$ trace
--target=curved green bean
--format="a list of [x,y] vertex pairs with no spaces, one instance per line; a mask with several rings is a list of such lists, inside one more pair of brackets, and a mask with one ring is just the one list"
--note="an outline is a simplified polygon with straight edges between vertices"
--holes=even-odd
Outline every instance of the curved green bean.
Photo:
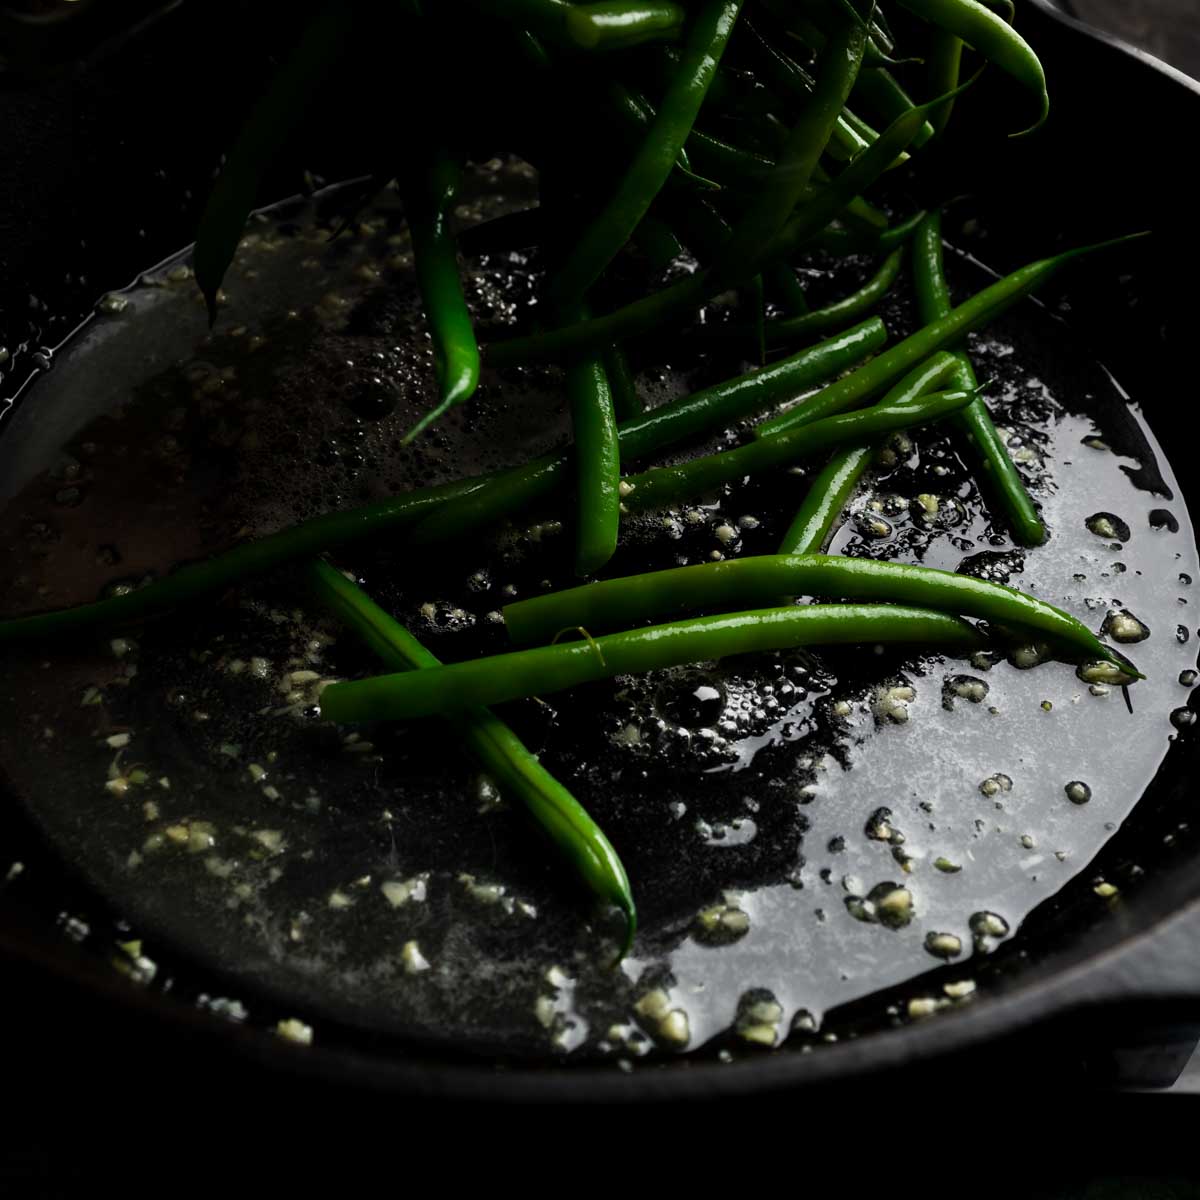
[[625,421],[635,418],[644,411],[644,406],[638,393],[635,379],[626,354],[621,347],[613,347],[604,353],[604,365],[612,398],[613,409],[619,421]]
[[[903,249],[896,249],[888,256],[875,274],[858,290],[832,304],[791,317],[767,321],[762,329],[767,346],[776,346],[810,334],[835,328],[859,317],[880,302],[898,278],[903,259]],[[714,332],[742,334],[741,326],[734,325],[705,330],[705,336],[711,336]]]
[[925,210],[919,210],[902,221],[875,235],[865,236],[858,231],[830,226],[811,238],[808,245],[839,254],[864,253],[885,254],[909,241],[926,215]]
[[[578,801],[539,762],[507,725],[484,707],[455,714],[450,720],[484,770],[493,778],[503,795],[519,800],[594,895],[618,908],[625,917],[627,931],[620,957],[628,953],[636,931],[636,908],[626,872],[613,846]],[[355,633],[389,669],[396,672],[434,670],[443,664],[404,627],[344,575],[319,559],[310,563],[306,577],[315,596],[340,621]]]
[[[826,466],[813,481],[799,510],[780,542],[778,554],[816,553],[820,551],[858,481],[873,457],[874,447],[866,444],[841,449],[834,454]],[[938,352],[905,376],[884,398],[884,403],[909,402],[945,382],[957,386],[955,379],[958,363],[955,355],[945,352]]]
[[337,722],[413,718],[561,691],[591,681],[738,654],[784,649],[804,645],[918,643],[960,652],[981,647],[985,641],[975,628],[961,619],[927,609],[892,605],[793,606],[698,618],[447,665],[427,671],[387,675],[328,686],[321,695],[322,715]]
[[949,571],[864,558],[809,554],[748,557],[671,569],[593,583],[511,604],[503,610],[510,638],[519,645],[547,641],[563,628],[609,629],[627,627],[643,621],[668,619],[697,610],[741,609],[781,596],[807,596],[840,600],[896,602],[1035,630],[1083,657],[1126,665],[1083,624],[1061,609],[1009,587]]
[[432,338],[435,366],[439,387],[439,401],[404,434],[402,443],[410,442],[453,407],[470,399],[479,384],[480,354],[459,273],[456,243],[449,222],[462,172],[461,163],[441,150],[435,152],[424,174],[423,185],[409,190],[405,199],[405,210],[412,238],[416,274]]
[[323,5],[311,18],[297,46],[280,67],[270,85],[249,116],[228,153],[200,219],[193,255],[194,275],[207,304],[210,325],[216,321],[218,292],[244,233],[246,221],[255,202],[260,180],[276,153],[277,147],[298,128],[319,92],[319,87],[345,48],[353,19],[353,7],[339,2]]
[[[966,435],[982,467],[983,477],[1000,500],[1011,528],[1018,540],[1027,545],[1038,545],[1046,541],[1045,529],[1025,485],[995,427],[983,398],[977,395],[971,404],[956,417],[956,423]],[[940,214],[935,211],[929,215],[918,230],[914,240],[914,281],[919,317],[925,321],[937,321],[951,310],[952,302],[944,271]],[[973,390],[977,387],[974,370],[966,353],[960,350],[956,356],[958,368],[953,384]]]
[[1049,102],[1044,71],[1036,54],[1020,34],[1000,16],[976,0],[898,0],[902,6],[929,23],[954,35],[1036,94],[1040,104],[1039,116],[1033,125],[1022,131],[1027,133],[1041,125],[1048,115]]
[[743,0],[704,0],[693,18],[676,82],[664,97],[653,124],[616,191],[599,214],[580,235],[552,285],[551,294],[556,302],[579,301],[620,249],[626,243],[668,177],[692,127],[738,15]]
[[964,391],[934,392],[910,401],[894,404],[881,403],[870,409],[827,417],[732,449],[671,466],[654,468],[622,479],[623,506],[629,510],[644,510],[706,493],[741,478],[789,464],[797,459],[846,442],[856,443],[895,430],[940,419],[964,407],[974,395]]
[[679,37],[684,26],[685,11],[681,5],[667,0],[600,0],[600,2],[574,4],[566,15],[565,26],[567,36],[582,49],[623,49],[650,41],[671,40]]
[[1148,235],[1137,233],[1089,246],[1076,248],[1046,259],[1037,260],[1011,273],[879,355],[863,367],[757,426],[757,434],[765,437],[841,411],[865,400],[935,351],[951,346],[968,333],[984,325],[1045,282],[1066,263],[1077,257],[1120,245]]
[[608,562],[616,548],[619,526],[620,502],[620,451],[612,396],[602,356],[597,355],[571,364],[566,369],[566,391],[573,435],[572,455],[576,485],[575,493],[576,573],[582,576],[593,574]]
[[[887,338],[883,324],[875,319],[779,362],[681,398],[622,423],[617,429],[622,459],[636,460],[675,442],[699,436],[762,411],[785,396],[799,393],[878,350]],[[430,544],[463,535],[493,523],[547,495],[567,481],[569,458],[564,454],[552,454],[489,479],[472,494],[421,521],[409,533],[408,540],[415,544]]]

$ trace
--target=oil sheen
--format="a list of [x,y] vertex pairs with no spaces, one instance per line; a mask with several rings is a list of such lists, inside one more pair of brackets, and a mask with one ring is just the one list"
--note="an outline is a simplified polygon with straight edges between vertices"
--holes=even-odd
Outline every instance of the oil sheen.
[[[437,721],[336,729],[319,718],[322,686],[373,672],[366,650],[318,610],[289,571],[132,629],[10,653],[0,688],[0,767],[55,851],[127,917],[149,953],[219,971],[248,1009],[383,1031],[421,1042],[486,1053],[627,1060],[718,1045],[758,1049],[837,1032],[840,1009],[888,988],[911,1001],[899,1014],[988,999],[974,984],[977,965],[1090,862],[1130,812],[1167,751],[1194,675],[1196,544],[1166,457],[1117,383],[1046,313],[1026,304],[970,343],[990,407],[1051,531],[1045,547],[1018,548],[978,487],[970,452],[947,426],[892,439],[849,506],[831,552],[936,566],[1006,582],[1065,608],[1127,652],[1148,677],[1125,690],[1025,645],[963,659],[861,650],[760,655],[622,678],[504,707],[502,714],[602,825],[627,864],[643,920],[633,955],[610,969],[619,926],[591,908],[532,828]],[[8,615],[82,602],[302,518],[532,457],[566,437],[560,374],[549,366],[486,373],[479,395],[410,448],[399,439],[433,397],[432,355],[413,284],[411,250],[395,198],[387,195],[335,240],[326,196],[259,215],[241,246],[212,332],[183,254],[106,299],[7,415],[0,441],[0,605]],[[552,504],[459,544],[409,549],[401,532],[335,558],[437,654],[451,660],[504,649],[503,604],[572,582],[569,509]],[[627,521],[609,575],[772,551],[820,462]],[[640,390],[650,405],[747,369],[748,346],[684,334],[638,358]],[[482,328],[527,319],[537,289],[537,259],[509,250],[467,260],[468,296]],[[517,166],[479,167],[461,219],[475,222],[524,202],[532,183]],[[816,259],[804,280],[816,304],[848,291],[870,262],[832,270]],[[967,256],[950,256],[956,295],[988,281]],[[894,338],[913,323],[903,288],[881,311]],[[673,452],[678,457],[739,442],[745,427]],[[703,314],[711,329],[737,301],[726,297]]]

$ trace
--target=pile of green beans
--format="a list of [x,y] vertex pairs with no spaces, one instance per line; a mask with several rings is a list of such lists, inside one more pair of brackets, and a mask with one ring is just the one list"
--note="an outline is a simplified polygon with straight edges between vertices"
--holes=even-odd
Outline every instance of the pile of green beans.
[[[313,597],[368,645],[391,674],[328,686],[320,699],[325,718],[349,723],[443,714],[502,791],[521,803],[590,892],[624,914],[628,952],[637,926],[632,888],[615,850],[581,806],[487,706],[626,674],[755,651],[838,644],[914,644],[962,654],[987,644],[988,628],[1025,630],[1068,656],[1108,661],[1133,680],[1138,671],[1070,614],[1014,589],[946,571],[821,554],[886,433],[942,418],[967,439],[991,504],[1021,544],[1039,546],[1048,533],[993,424],[966,351],[966,339],[1092,246],[1036,260],[954,305],[944,271],[940,213],[887,210],[884,180],[898,168],[919,171],[922,155],[971,104],[960,70],[990,64],[1033,97],[1010,124],[1029,133],[1048,116],[1047,86],[1037,54],[1013,27],[1011,3],[970,0],[890,0],[887,16],[874,0],[547,0],[403,0],[388,17],[401,53],[456,69],[451,95],[390,168],[370,167],[380,185],[394,170],[411,235],[414,267],[434,355],[436,397],[404,439],[421,437],[453,406],[467,404],[487,374],[547,362],[560,371],[571,442],[531,462],[318,517],[195,562],[128,592],[69,609],[0,620],[0,646],[96,633],[211,597],[290,562],[301,562]],[[508,606],[504,617],[511,640],[529,649],[444,665],[351,580],[314,556],[383,534],[403,546],[454,545],[537,504],[559,504],[572,521],[575,574],[592,579],[607,570],[625,513],[665,507],[828,451],[776,553],[590,582]],[[301,127],[312,104],[348,66],[346,50],[376,36],[377,13],[331,0],[317,9],[230,149],[201,220],[193,262],[211,317],[274,148]],[[536,248],[544,291],[527,325],[477,330],[463,265],[480,256]],[[756,368],[654,408],[639,391],[638,363],[661,355],[665,333],[736,346]],[[501,154],[524,156],[538,172],[539,205],[460,231],[457,216],[465,164]],[[834,300],[810,301],[804,268],[812,252],[871,258],[865,283]],[[905,274],[908,263],[920,326],[897,340],[872,312]],[[754,418],[764,418],[734,447],[660,467],[643,460]],[[519,78],[488,74],[507,57],[519,62]]]

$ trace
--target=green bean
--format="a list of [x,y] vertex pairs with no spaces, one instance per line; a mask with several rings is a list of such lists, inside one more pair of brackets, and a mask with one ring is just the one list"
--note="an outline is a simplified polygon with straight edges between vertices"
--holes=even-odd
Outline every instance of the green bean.
[[[711,270],[699,272],[650,296],[605,315],[540,334],[520,336],[494,342],[487,347],[487,362],[496,367],[549,358],[571,358],[593,349],[647,334],[672,320],[679,319],[713,295],[742,280],[724,283]],[[801,206],[785,226],[765,258],[787,258],[818,234],[848,203],[882,173],[921,125],[927,105],[900,116],[873,144],[826,187]],[[754,274],[744,262],[736,272],[748,279]]]
[[744,279],[749,272],[747,264],[760,265],[811,181],[813,171],[825,150],[860,67],[867,34],[865,27],[848,20],[841,20],[818,60],[815,90],[792,129],[771,176],[739,218],[728,241],[712,266],[715,279],[725,281]]
[[874,236],[865,236],[859,232],[833,226],[828,226],[808,242],[810,246],[820,248],[836,254],[865,253],[885,254],[909,241],[926,215],[925,210],[921,210]]
[[[982,396],[978,396],[956,419],[956,423],[965,434],[980,462],[984,478],[1001,501],[1009,524],[1018,540],[1027,545],[1038,545],[1046,540],[1045,530],[1022,479],[997,432]],[[933,211],[920,227],[914,240],[914,281],[919,318],[924,321],[936,321],[951,311],[952,302],[944,272],[940,214]],[[976,389],[975,374],[966,352],[957,353],[958,370],[953,385]]]
[[967,334],[987,323],[1045,282],[1067,262],[1082,255],[1123,244],[1147,234],[1138,233],[1089,246],[1081,247],[1028,264],[979,292],[941,318],[928,324],[881,354],[852,374],[831,384],[794,407],[763,422],[757,428],[757,434],[765,437],[844,410],[864,401],[936,351],[951,346]]
[[[926,65],[929,93],[934,96],[943,95],[957,87],[959,80],[963,43],[961,39],[946,30],[934,27],[931,31]],[[930,116],[930,121],[936,133],[943,133],[947,127],[954,103],[953,99],[946,99]]]
[[216,321],[218,292],[245,230],[246,221],[255,202],[260,181],[278,148],[302,123],[329,72],[345,48],[353,21],[353,7],[331,2],[318,9],[305,28],[300,41],[276,73],[267,90],[255,106],[231,147],[200,219],[193,256],[195,277],[207,304],[210,325]]
[[[796,516],[781,540],[778,550],[780,554],[819,553],[874,453],[874,447],[865,444],[843,448],[834,454],[827,465],[813,481]],[[935,354],[906,375],[884,398],[883,403],[909,402],[945,382],[956,386],[957,359],[955,355],[943,351]]]
[[734,449],[695,459],[679,465],[655,468],[622,479],[623,506],[629,510],[646,510],[713,491],[721,486],[756,473],[784,466],[808,455],[848,442],[853,444],[899,429],[939,419],[966,406],[973,394],[965,391],[934,392],[904,404],[882,404],[859,412],[838,414],[747,443]]
[[[829,305],[794,317],[772,320],[765,323],[763,335],[768,346],[777,346],[804,336],[838,327],[856,319],[876,305],[890,289],[899,275],[903,257],[903,249],[897,249],[890,254],[876,273],[857,291]],[[740,336],[744,331],[742,326],[730,326],[705,330],[705,335],[735,333]]]
[[902,603],[1023,628],[1053,640],[1079,657],[1125,664],[1080,621],[1059,608],[1007,586],[948,571],[871,559],[815,554],[790,555],[781,554],[742,558],[664,570],[593,583],[511,604],[503,610],[510,638],[518,645],[549,641],[560,629],[582,627],[591,630],[622,628],[649,620],[669,620],[697,610],[741,609],[785,596]]
[[604,566],[615,551],[619,525],[620,500],[618,488],[620,480],[620,451],[612,397],[602,355],[570,363],[566,371],[566,390],[573,434],[572,452],[575,480],[576,574],[591,575]]
[[552,285],[551,294],[556,301],[576,301],[582,297],[629,238],[668,177],[692,127],[735,22],[743,0],[704,0],[693,19],[676,83],[664,97],[654,123],[615,192],[598,215],[581,234]]
[[321,695],[322,715],[339,722],[408,718],[437,714],[564,690],[591,681],[738,654],[776,650],[807,645],[910,643],[935,645],[954,651],[974,650],[984,644],[981,636],[967,621],[931,610],[893,605],[816,605],[805,607],[794,606],[699,618],[451,664],[428,671],[388,675],[329,686]]
[[1036,54],[1024,39],[1004,19],[976,0],[898,0],[902,6],[932,25],[953,34],[1038,96],[1040,107],[1039,117],[1034,124],[1022,132],[1030,132],[1045,121],[1050,106],[1043,68]]
[[858,445],[840,449],[833,454],[826,465],[811,481],[803,503],[781,539],[778,549],[779,554],[816,553],[824,549],[829,535],[875,454],[875,448],[870,445]]
[[[617,430],[623,460],[636,460],[673,443],[708,433],[763,410],[786,395],[793,395],[842,370],[880,348],[887,336],[882,323],[873,319],[823,343],[764,368],[683,397],[621,424]],[[495,522],[549,494],[569,479],[569,457],[563,454],[551,454],[486,481],[476,491],[416,524],[407,539],[414,544],[430,544],[458,537]]]
[[485,478],[477,477],[419,490],[346,511],[325,514],[248,543],[239,544],[204,561],[180,567],[171,574],[128,593],[69,608],[0,621],[0,645],[67,636],[96,629],[118,626],[218,593],[229,586],[268,571],[280,565],[388,531],[409,523],[450,499],[465,496],[483,485]]
[[[507,725],[484,707],[457,712],[450,720],[479,763],[508,798],[518,799],[593,894],[621,910],[627,926],[621,957],[628,953],[636,930],[636,910],[627,874],[614,848],[577,800],[546,770]],[[315,596],[336,618],[354,632],[385,665],[394,672],[421,671],[439,668],[443,664],[397,621],[340,572],[320,560],[311,561],[306,577]]]
[[572,6],[566,17],[565,27],[568,35],[575,44],[585,49],[622,49],[652,41],[678,38],[683,28],[685,13],[681,5],[664,0],[607,0],[607,2],[581,3]]
[[405,211],[412,237],[415,269],[432,339],[440,400],[406,432],[401,442],[408,443],[455,406],[463,403],[473,395],[479,383],[480,357],[471,316],[467,306],[458,267],[457,248],[449,222],[462,172],[461,163],[440,149],[434,153],[426,170],[423,186],[411,189],[405,197]]
[[767,278],[777,302],[789,317],[797,317],[808,313],[810,309],[806,295],[795,270],[786,261],[774,265],[767,271]]
[[644,411],[644,406],[638,393],[635,379],[626,354],[621,347],[613,347],[604,353],[604,365],[612,397],[613,407],[619,421],[626,421],[636,417]]

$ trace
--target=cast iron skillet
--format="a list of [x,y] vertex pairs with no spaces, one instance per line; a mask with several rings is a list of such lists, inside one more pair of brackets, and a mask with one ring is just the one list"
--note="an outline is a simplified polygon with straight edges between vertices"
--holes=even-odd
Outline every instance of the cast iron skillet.
[[[1187,824],[1200,743],[1184,730],[1130,821],[1103,852],[1104,874],[1123,881],[1123,905],[1109,913],[1065,899],[1049,902],[1027,922],[1022,938],[988,967],[996,977],[978,1003],[931,1021],[867,1035],[803,1055],[787,1051],[727,1065],[685,1059],[625,1075],[615,1070],[519,1067],[499,1072],[477,1063],[428,1060],[365,1040],[324,1041],[304,1052],[133,988],[88,960],[32,913],[0,907],[0,950],[11,965],[9,1029],[26,1016],[85,1062],[105,1062],[103,1044],[134,1038],[139,1047],[190,1051],[185,1069],[211,1073],[246,1061],[364,1086],[446,1097],[488,1096],[527,1100],[610,1100],[713,1096],[832,1085],[922,1064],[944,1064],[951,1053],[972,1050],[971,1063],[1019,1073],[1023,1062],[1071,1070],[1102,1019],[1109,1025],[1150,1020],[1157,1042],[1188,1044],[1188,1017],[1200,1021],[1200,842]],[[1096,345],[1174,455],[1186,502],[1200,511],[1200,491],[1170,434],[1175,394],[1190,376],[1187,355],[1197,264],[1184,258],[1190,244],[1179,133],[1200,123],[1200,87],[1147,56],[1078,26],[1042,0],[1027,0],[1021,19],[1056,84],[1054,120],[1039,137],[976,155],[971,144],[950,145],[943,154],[954,180],[975,179],[971,203],[996,234],[988,264],[1003,270],[1029,258],[1028,247],[1075,244],[1146,226],[1158,233],[1134,275],[1117,277],[1100,262],[1084,266],[1062,285],[1075,332]],[[0,213],[0,340],[9,346],[54,344],[98,293],[186,241],[207,176],[195,163],[212,161],[242,101],[235,88],[210,89],[204,63],[219,53],[223,79],[254,78],[260,52],[253,40],[215,46],[210,5],[202,18],[185,9],[82,75],[6,94]],[[1168,1083],[1174,1067],[1167,1059],[1139,1072],[1139,1083]],[[294,165],[280,156],[277,195],[288,191]],[[355,147],[345,145],[346,174],[353,173]],[[1133,881],[1127,868],[1134,862],[1146,873]],[[937,187],[937,162],[924,175]],[[324,164],[334,178],[343,163]]]

